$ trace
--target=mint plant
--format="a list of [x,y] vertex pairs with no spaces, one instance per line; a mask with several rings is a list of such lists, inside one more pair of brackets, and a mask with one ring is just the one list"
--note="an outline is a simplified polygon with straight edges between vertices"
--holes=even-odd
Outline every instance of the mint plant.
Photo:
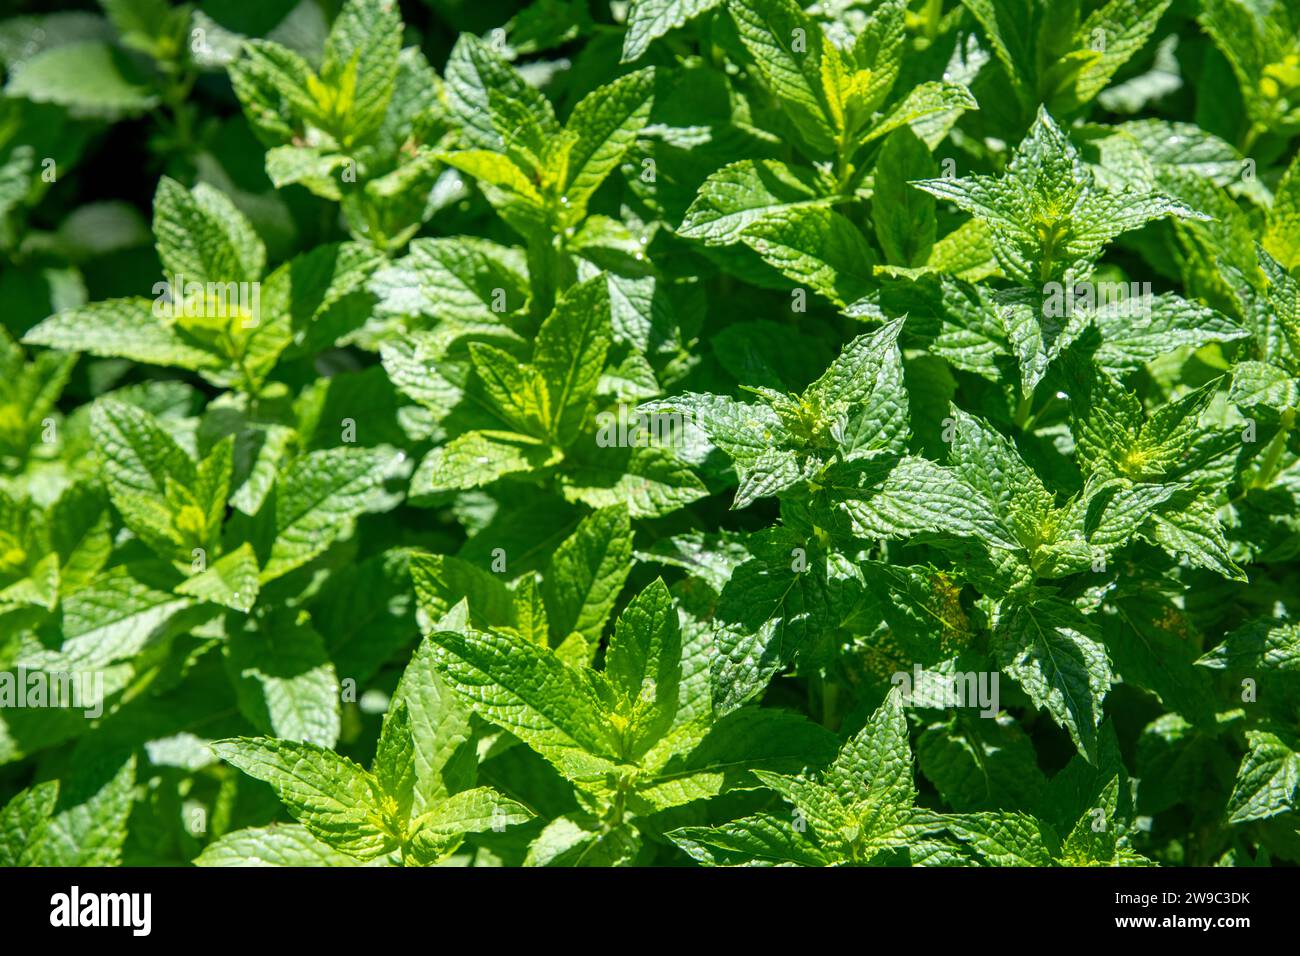
[[793,0],[640,0],[614,5],[538,2],[488,9],[361,0],[181,5],[155,0],[103,0],[99,10],[19,13],[0,22],[0,866],[1249,866],[1300,863],[1300,631],[1296,584],[1300,544],[1300,22],[1286,5],[1240,0],[881,0],[803,6]]

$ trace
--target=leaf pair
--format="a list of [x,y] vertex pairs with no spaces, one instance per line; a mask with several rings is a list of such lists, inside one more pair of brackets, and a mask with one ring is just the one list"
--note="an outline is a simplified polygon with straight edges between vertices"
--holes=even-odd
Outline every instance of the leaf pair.
[[1094,805],[1077,821],[1063,839],[1050,823],[1021,812],[988,812],[949,815],[944,822],[950,832],[988,863],[996,866],[1151,866],[1153,862],[1135,851],[1129,838],[1130,826],[1117,815],[1121,779],[1113,778]]
[[446,93],[451,116],[459,123],[463,148],[442,155],[445,162],[475,178],[503,218],[525,237],[561,232],[584,219],[591,197],[622,160],[648,122],[654,99],[654,71],[651,67],[621,77],[591,92],[575,106],[566,124],[561,126],[548,99],[527,83],[493,47],[469,35],[462,35],[451,53],[445,73]]
[[395,5],[384,0],[348,0],[334,21],[326,41],[319,74],[298,53],[272,40],[246,40],[243,58],[229,66],[232,83],[256,129],[284,141],[302,133],[310,140],[312,128],[330,137],[336,146],[346,149],[375,131],[382,121],[393,94],[398,68],[403,26]]
[[788,819],[764,812],[715,827],[687,827],[672,831],[667,835],[691,857],[704,865],[873,865],[892,858],[899,851],[906,851],[914,863],[942,850],[931,837],[941,831],[944,818],[914,806],[916,796],[908,728],[898,691],[893,692],[823,771],[813,776],[793,776],[756,770],[758,778],[793,808]]
[[416,474],[416,487],[424,492],[479,487],[512,473],[534,471],[558,460],[559,453],[575,443],[592,423],[596,393],[610,343],[610,312],[608,288],[604,276],[598,276],[567,291],[537,333],[530,362],[525,363],[503,349],[487,342],[471,342],[469,351],[480,394],[503,428],[468,431],[432,453]]
[[[714,172],[703,184],[677,232],[716,247],[742,242],[791,281],[815,291],[842,309],[864,297],[874,286],[872,268],[877,256],[848,212],[832,208],[849,202],[863,179],[876,143],[893,133],[908,135],[907,126],[926,136],[926,144],[917,141],[914,157],[925,168],[930,165],[929,150],[963,111],[977,107],[966,87],[951,83],[922,83],[886,111],[885,106],[900,72],[906,37],[904,4],[892,1],[877,8],[848,49],[833,44],[817,23],[790,0],[735,1],[727,6],[755,72],[780,105],[802,152],[813,162],[833,157],[833,169],[809,169],[772,159],[739,161]],[[888,254],[897,253],[896,230],[877,224]],[[921,258],[919,251],[907,254],[909,260]],[[924,129],[934,123],[939,131]]]
[[1041,109],[1031,130],[1018,147],[1004,175],[918,181],[914,185],[942,199],[949,200],[984,223],[993,237],[995,253],[1005,274],[1019,284],[1040,288],[1055,281],[1068,288],[1088,277],[1106,245],[1118,235],[1165,216],[1207,219],[1175,200],[1152,191],[1130,187],[1114,190],[1099,186],[1072,143],[1046,109]]
[[[577,787],[584,812],[554,819],[533,845],[529,860],[539,864],[608,862],[634,855],[641,842],[635,819],[737,787],[753,786],[746,778],[748,768],[786,768],[824,750],[827,733],[799,718],[777,711],[748,709],[716,719],[709,707],[707,673],[697,666],[704,648],[684,636],[675,603],[663,583],[657,580],[631,601],[616,622],[604,656],[604,670],[593,670],[587,653],[577,653],[568,639],[552,650],[544,636],[525,628],[528,588],[516,591],[516,626],[433,631],[434,661],[441,677],[475,713],[527,744]],[[564,606],[548,596],[547,607]],[[550,573],[563,579],[564,567]]]
[[760,402],[747,404],[725,396],[691,394],[644,404],[641,409],[651,412],[685,413],[732,462],[740,484],[732,508],[741,508],[762,497],[777,495],[808,482],[817,483],[817,478],[833,461],[848,461],[901,450],[906,442],[907,396],[903,383],[902,357],[896,342],[904,323],[901,319],[851,341],[823,375],[796,397],[764,387],[750,388]]
[[[1206,312],[1173,296],[1152,301],[1149,294],[1094,308],[1072,308],[1076,289],[1087,283],[1107,245],[1119,235],[1166,217],[1203,221],[1210,217],[1148,187],[1126,183],[1117,189],[1099,183],[1068,136],[1045,109],[1040,109],[1035,123],[1017,149],[1004,175],[915,181],[913,185],[972,214],[988,232],[1001,272],[1020,286],[997,296],[997,307],[1008,342],[1020,368],[1022,394],[1028,398],[1056,359],[1094,321],[1108,338],[1116,339],[1116,361],[1125,367],[1144,357],[1140,347],[1159,348],[1173,332],[1200,341],[1241,337],[1241,331],[1224,319],[1215,333],[1203,328]],[[1142,334],[1134,336],[1135,318]]]
[[966,89],[956,84],[934,82],[919,84],[882,116],[882,110],[900,74],[906,38],[905,22],[906,4],[895,0],[877,6],[850,47],[842,50],[824,35],[820,25],[790,0],[733,0],[727,7],[753,65],[795,129],[802,149],[812,158],[838,157],[847,164],[859,148],[901,127],[930,116],[977,108]]
[[[370,771],[333,751],[311,743],[265,737],[223,739],[209,745],[216,754],[245,773],[271,784],[286,808],[313,839],[357,862],[395,855],[405,865],[430,865],[451,855],[467,835],[526,822],[534,815],[527,808],[487,787],[472,787],[474,766],[464,749],[471,739],[466,715],[455,703],[431,667],[431,646],[426,642],[410,661],[385,718]],[[263,860],[275,854],[289,854],[297,864],[308,853],[321,854],[299,835],[282,831],[240,832],[218,839],[200,856],[199,864],[224,865],[234,853]]]
[[154,229],[159,256],[166,271],[165,280],[154,286],[155,300],[138,297],[105,300],[57,313],[31,329],[24,338],[25,343],[196,371],[214,384],[258,394],[283,353],[299,334],[310,341],[322,327],[337,330],[320,345],[329,344],[342,332],[339,321],[360,323],[355,295],[379,260],[376,254],[350,243],[320,247],[281,265],[263,280],[266,257],[264,245],[247,219],[224,194],[203,183],[188,191],[174,181],[163,177],[156,192]]

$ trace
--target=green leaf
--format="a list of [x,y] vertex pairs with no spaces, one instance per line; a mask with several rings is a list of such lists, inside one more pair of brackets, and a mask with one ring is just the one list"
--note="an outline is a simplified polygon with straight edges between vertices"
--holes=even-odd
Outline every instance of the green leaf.
[[1229,400],[1243,409],[1249,409],[1263,405],[1278,411],[1300,406],[1300,380],[1272,364],[1261,362],[1243,361],[1234,366],[1232,385]]
[[[247,219],[224,194],[202,182],[191,191],[169,178],[160,179],[154,202],[154,228],[158,252],[168,280],[174,284],[179,279],[186,288],[190,282],[208,283],[247,282],[260,280],[265,268],[265,248]],[[174,288],[170,291],[177,302],[182,291]]]
[[797,809],[798,813],[823,841],[833,841],[836,835],[853,827],[852,817],[835,792],[829,787],[819,782],[762,771],[755,771],[755,775],[764,785],[778,794]]
[[260,586],[259,571],[256,555],[251,543],[245,543],[238,548],[218,558],[211,566],[188,579],[177,587],[177,592],[247,613],[251,610],[257,598]]
[[120,565],[99,576],[89,585],[66,597],[63,603],[62,644],[56,658],[62,667],[96,668],[117,660],[128,659],[145,648],[161,642],[187,619],[180,614],[194,603],[189,599],[152,586],[153,574],[136,574],[150,569]]
[[416,496],[480,487],[512,474],[542,469],[552,459],[552,450],[531,436],[508,432],[473,431],[458,436],[446,445],[433,450],[421,464],[411,481],[411,495]]
[[572,633],[579,633],[590,648],[596,648],[630,568],[632,536],[628,512],[618,507],[597,511],[583,519],[574,533],[557,548],[543,582],[542,592],[553,637],[559,642]]
[[321,73],[322,79],[350,92],[348,130],[354,139],[380,124],[393,93],[402,38],[402,22],[396,5],[385,0],[347,0],[332,26],[325,45]]
[[1232,558],[1227,541],[1217,517],[1218,506],[1208,497],[1191,499],[1185,494],[1178,502],[1178,507],[1153,515],[1149,537],[1172,555],[1184,557],[1193,565],[1211,570],[1230,580],[1245,581],[1249,578]]
[[1270,818],[1294,809],[1300,780],[1300,756],[1277,735],[1261,731],[1248,732],[1250,749],[1241,764],[1227,808],[1229,823],[1239,823]]
[[896,689],[891,691],[863,728],[844,745],[835,760],[823,774],[823,782],[834,790],[839,800],[846,803],[862,799],[877,800],[903,807],[910,807],[916,796],[907,722],[903,711],[901,693]]
[[59,785],[58,780],[51,780],[35,784],[14,795],[0,811],[0,865],[7,867],[19,866],[25,855],[36,847],[54,811],[58,797]]
[[360,865],[356,858],[336,850],[318,839],[304,826],[280,823],[262,827],[252,827],[225,834],[210,842],[195,859],[194,865],[204,867],[244,867],[253,866],[294,867],[331,867]]
[[1251,5],[1231,0],[1207,0],[1202,5],[1199,21],[1229,63],[1241,87],[1241,95],[1250,119],[1257,124],[1268,119],[1268,114],[1273,112],[1259,87],[1267,61],[1263,31]]
[[[707,720],[686,718],[681,710],[675,727],[640,760],[643,767],[654,775],[647,774],[648,782],[637,789],[636,799],[649,801],[656,809],[667,809],[735,790],[752,789],[760,785],[752,771],[761,770],[782,773],[802,773],[833,758],[838,742],[835,735],[797,714],[773,708],[746,707],[726,713],[706,727]],[[683,694],[693,693],[687,685],[682,685]],[[707,699],[700,702],[707,707]]]
[[451,793],[473,784],[476,769],[475,756],[468,745],[472,738],[469,711],[439,676],[435,659],[437,646],[427,638],[419,645],[407,666],[393,696],[393,707],[405,707],[412,748],[411,758],[414,774],[411,808],[413,818]]
[[248,775],[270,784],[291,815],[315,837],[334,849],[360,860],[372,859],[395,848],[393,838],[386,832],[380,814],[379,791],[374,778],[351,760],[314,744],[266,738],[239,737],[215,741],[209,746],[216,755]]
[[598,276],[565,292],[538,332],[532,363],[545,380],[550,399],[552,437],[563,446],[574,441],[591,414],[592,404],[610,343],[610,311],[608,287],[602,276]]
[[688,393],[674,398],[643,404],[637,411],[652,413],[681,414],[704,431],[710,441],[735,462],[738,475],[744,480],[745,474],[787,429],[769,405],[743,403],[724,396]]
[[1266,251],[1287,271],[1293,271],[1300,262],[1300,157],[1293,160],[1275,191],[1273,206],[1269,216],[1268,227],[1262,243]]
[[897,319],[874,332],[858,336],[849,342],[824,373],[807,388],[805,397],[818,405],[822,416],[833,420],[831,432],[845,458],[860,457],[868,453],[885,450],[900,451],[906,435],[904,429],[908,414],[908,398],[904,383],[902,355],[897,343],[904,323]]
[[303,186],[320,197],[341,202],[343,194],[335,178],[335,169],[347,168],[348,158],[341,154],[307,147],[285,146],[268,150],[266,157],[266,174],[278,189],[297,184]]
[[872,274],[874,254],[860,231],[844,215],[820,206],[787,206],[769,212],[745,227],[741,239],[796,285],[807,286],[839,307],[844,308],[866,295],[873,285]]
[[140,70],[124,53],[101,42],[83,41],[51,47],[26,60],[10,77],[4,91],[9,97],[23,97],[36,102],[56,104],[85,115],[111,118],[123,114],[138,114],[154,107],[159,99]]
[[599,778],[612,764],[618,749],[593,686],[551,651],[505,633],[467,631],[464,635],[440,630],[428,636],[436,647],[432,660],[441,678],[480,716],[515,735],[555,765],[560,772],[574,779]]
[[384,482],[402,462],[390,449],[341,447],[312,452],[294,461],[277,479],[274,516],[274,540],[261,574],[263,584],[281,576],[309,561],[330,546],[336,538],[343,534],[359,514],[384,508]]
[[1081,613],[1056,599],[1039,599],[1032,603],[1016,604],[1005,611],[995,634],[994,650],[1001,667],[1018,682],[1038,707],[1045,709],[1059,725],[1067,729],[1082,755],[1095,761],[1098,750],[1097,728],[1102,718],[1102,703],[1112,681],[1110,664],[1104,646],[1091,635],[1092,625]]
[[932,139],[925,130],[922,121],[931,120],[939,116],[951,116],[955,119],[962,111],[979,109],[975,99],[965,86],[951,83],[932,82],[920,84],[913,89],[874,126],[866,138],[867,142],[887,136],[908,125],[919,124],[914,130],[925,139]]
[[159,42],[173,24],[173,9],[162,0],[103,0],[102,7],[126,46],[158,58],[162,52]]
[[1087,48],[1098,54],[1087,59],[1074,78],[1064,105],[1069,108],[1088,102],[1105,88],[1119,69],[1144,47],[1164,13],[1170,6],[1171,0],[1112,0],[1095,10],[1079,26],[1075,36],[1076,49]]
[[137,760],[134,754],[127,756],[114,752],[90,753],[82,751],[78,762],[59,788],[58,798],[36,841],[29,845],[21,860],[23,866],[97,867],[121,865],[122,847],[126,840],[135,784]]
[[1115,374],[1131,371],[1156,359],[1174,349],[1188,346],[1198,348],[1212,342],[1228,342],[1248,337],[1248,331],[1217,311],[1168,293],[1138,300],[1140,307],[1131,300],[1111,302],[1088,314],[1104,340],[1094,358],[1103,368]]
[[407,707],[404,701],[398,701],[389,708],[384,717],[372,767],[372,772],[385,796],[395,802],[399,820],[410,816],[414,795],[415,785],[414,746]]
[[23,340],[24,344],[45,346],[68,351],[80,351],[106,358],[122,358],[146,364],[176,367],[195,371],[214,368],[222,364],[219,356],[177,327],[161,322],[155,312],[153,301],[143,298],[125,298],[100,301],[69,309],[50,316],[28,331]]
[[1300,625],[1265,619],[1247,624],[1228,634],[1220,644],[1200,658],[1197,663],[1212,669],[1249,672],[1253,670],[1275,670],[1285,674],[1300,671]]
[[543,198],[524,166],[510,157],[488,150],[463,150],[441,155],[440,159],[448,165],[464,172],[476,179],[485,196],[507,223],[526,237],[544,234],[548,223],[549,215],[544,207]]
[[820,27],[792,0],[733,0],[727,4],[739,36],[754,61],[754,65],[768,87],[781,103],[787,117],[814,154],[823,155],[833,153],[835,146],[835,135],[822,97],[822,61],[824,42]]
[[243,627],[230,634],[226,654],[241,710],[259,730],[287,741],[304,741],[324,747],[333,746],[337,741],[341,727],[338,678],[327,655],[323,639],[309,624],[295,622],[288,613],[273,615],[264,625]]
[[563,478],[563,493],[568,500],[581,502],[597,509],[622,505],[635,518],[664,516],[706,496],[708,491],[701,479],[669,449],[664,447],[604,448],[597,444],[597,451],[586,460],[573,460],[571,469]]
[[1300,281],[1295,278],[1265,251],[1259,250],[1258,255],[1259,263],[1267,281],[1267,298],[1290,348],[1293,361],[1300,362]]
[[501,414],[511,426],[526,434],[545,437],[553,417],[550,405],[550,393],[541,371],[520,361],[508,352],[486,343],[472,342],[469,349],[474,366],[487,394]]
[[413,832],[412,839],[417,849],[422,845],[445,845],[444,841],[466,834],[502,829],[506,826],[526,823],[535,815],[523,805],[502,796],[489,788],[481,787],[454,794],[439,803],[435,807],[412,822]]
[[100,450],[109,495],[126,524],[163,556],[187,555],[190,548],[203,548],[208,543],[207,516],[196,504],[180,504],[172,490],[175,485],[187,490],[195,487],[198,479],[196,467],[189,456],[147,411],[120,401],[102,400],[92,409],[92,433]]
[[543,95],[526,83],[490,45],[468,34],[461,34],[448,60],[444,77],[449,110],[453,118],[461,124],[461,136],[470,147],[532,159],[531,166],[545,152],[545,139],[560,132],[553,109]]
[[648,747],[671,726],[676,716],[682,668],[681,660],[682,646],[677,610],[662,579],[657,579],[630,602],[619,617],[606,652],[605,674],[618,698],[619,711],[628,718],[627,741],[633,753]]
[[909,186],[909,180],[931,177],[938,171],[928,148],[910,129],[900,129],[887,138],[877,160],[872,205],[876,236],[889,263],[907,266],[921,265],[929,258],[936,238],[937,223],[934,198]]
[[1088,816],[1081,818],[1065,839],[1061,852],[1062,864],[1072,866],[1150,866],[1151,861],[1125,846],[1125,836],[1119,827],[1109,825],[1108,821],[1115,821],[1119,781],[1117,777],[1110,781],[1098,802],[1089,812]]
[[994,513],[1006,517],[999,526],[1011,540],[1033,543],[1043,538],[1053,507],[1053,498],[1035,472],[1025,463],[1015,445],[1003,435],[955,407],[951,413],[955,427],[953,437],[950,464],[954,473],[986,502]]
[[517,250],[475,237],[438,238],[419,238],[412,241],[405,256],[375,276],[369,287],[381,298],[381,308],[394,314],[427,315],[460,322],[500,322],[502,314],[521,310],[527,294],[527,282],[523,258]]
[[799,652],[850,615],[852,594],[859,574],[844,557],[824,554],[789,529],[773,528],[752,535],[747,543],[754,556],[733,571],[718,600],[716,614],[719,627],[714,636],[716,652],[711,665],[714,708],[720,713],[730,712],[759,693],[778,669],[794,660]]
[[830,860],[814,842],[794,827],[790,819],[767,814],[758,814],[713,827],[683,827],[669,832],[667,836],[695,861],[708,866],[753,865],[780,865],[825,866]]
[[680,236],[700,240],[710,245],[726,245],[741,241],[747,227],[771,213],[794,207],[830,205],[832,198],[823,195],[818,177],[811,171],[774,160],[743,160],[723,167],[710,175],[701,186],[678,230]]
[[606,867],[631,865],[641,846],[641,840],[633,826],[623,824],[610,828],[590,829],[567,817],[558,817],[550,822],[530,846],[524,862],[524,866],[575,866]]
[[1030,48],[1032,31],[1031,24],[1032,3],[1028,0],[962,0],[963,4],[975,18],[991,43],[993,50],[1018,93],[1026,83],[1026,72],[1034,61]]
[[591,92],[576,105],[565,127],[578,135],[569,156],[569,175],[563,194],[569,205],[569,215],[576,221],[585,214],[588,201],[608,175],[616,168],[633,145],[648,121],[654,100],[655,73],[652,67],[624,76]]
[[957,814],[945,817],[945,824],[958,839],[971,845],[974,850],[995,866],[1051,866],[1054,862],[1051,847],[1057,838],[1044,823],[1023,812],[988,812]]
[[515,623],[514,598],[499,575],[453,556],[432,554],[415,554],[410,560],[410,573],[420,607],[431,622],[438,622],[462,600],[468,601],[469,620],[474,626],[482,629],[511,626]]
[[315,73],[301,55],[276,42],[254,38],[243,41],[241,58],[228,66],[232,86],[252,126],[266,142],[287,141],[295,135],[295,126],[307,119],[317,119],[318,104],[309,84]]
[[877,456],[830,468],[819,483],[854,535],[873,538],[900,538],[930,531],[979,540],[995,548],[1015,549],[1020,545],[1006,530],[1001,516],[955,472],[921,458],[909,457]]
[[723,0],[633,0],[627,15],[627,31],[625,35],[621,61],[626,63],[635,61],[643,55],[653,41],[708,11],[722,5]]

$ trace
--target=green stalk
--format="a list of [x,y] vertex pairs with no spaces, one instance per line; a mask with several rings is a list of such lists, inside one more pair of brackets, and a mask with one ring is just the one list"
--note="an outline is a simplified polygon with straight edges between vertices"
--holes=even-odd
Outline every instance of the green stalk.
[[1267,131],[1265,127],[1257,123],[1252,122],[1246,133],[1243,136],[1239,145],[1239,152],[1243,155],[1248,154],[1255,144],[1261,134]]
[[836,193],[844,194],[849,176],[849,135],[843,131],[837,139],[836,164],[835,168],[836,176]]
[[576,281],[576,269],[564,245],[562,235],[548,236],[535,236],[529,239],[527,247],[527,256],[533,301],[531,311],[535,318],[543,318],[551,312],[559,295]]
[[839,689],[838,685],[822,680],[822,725],[828,729],[835,730],[838,726],[838,707]]
[[1267,488],[1276,476],[1290,432],[1295,423],[1297,409],[1291,408],[1282,412],[1280,428],[1265,450],[1259,466],[1251,482],[1253,488]]
[[943,0],[927,0],[924,13],[925,19],[925,36],[932,41],[937,37],[942,16]]
[[1029,422],[1032,410],[1033,400],[1032,392],[1027,395],[1023,395],[1018,404],[1014,416],[1014,423],[1017,429],[1024,430]]

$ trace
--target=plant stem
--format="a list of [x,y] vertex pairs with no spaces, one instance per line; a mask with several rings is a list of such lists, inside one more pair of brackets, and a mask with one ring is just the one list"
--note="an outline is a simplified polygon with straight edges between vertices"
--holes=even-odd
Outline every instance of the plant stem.
[[1291,428],[1295,425],[1296,409],[1292,408],[1282,412],[1280,428],[1265,450],[1258,469],[1251,482],[1251,486],[1257,488],[1267,488],[1276,476]]
[[822,681],[822,725],[832,730],[837,729],[837,708],[839,692],[839,686],[833,683]]
[[836,174],[836,192],[843,194],[849,177],[848,158],[848,137],[846,133],[838,138],[835,170]]
[[1249,128],[1243,137],[1239,146],[1239,152],[1244,156],[1252,149],[1261,134],[1265,132],[1266,128],[1257,123],[1252,122]]
[[927,0],[925,10],[925,33],[927,38],[932,41],[937,37],[942,15],[943,0]]
[[1029,421],[1032,410],[1033,400],[1032,391],[1030,394],[1022,396],[1017,406],[1014,417],[1014,423],[1017,429],[1024,430]]

